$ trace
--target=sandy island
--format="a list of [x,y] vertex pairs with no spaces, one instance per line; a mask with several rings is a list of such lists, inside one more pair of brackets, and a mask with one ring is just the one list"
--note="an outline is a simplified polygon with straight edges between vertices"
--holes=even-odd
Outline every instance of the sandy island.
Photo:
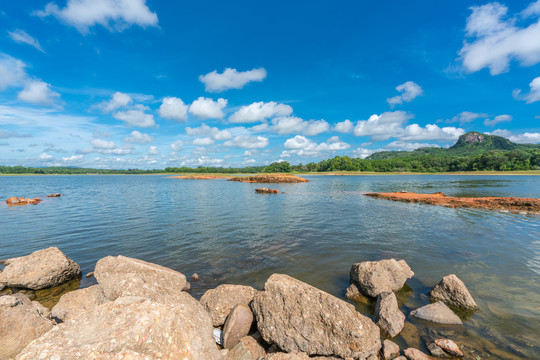
[[245,176],[241,176],[233,177],[227,181],[233,181],[251,183],[301,183],[308,182],[308,180],[294,175],[286,174],[264,174],[266,175]]
[[524,212],[534,214],[540,214],[540,199],[530,198],[504,197],[482,197],[478,198],[458,197],[453,197],[447,196],[441,192],[430,194],[421,194],[409,192],[395,192],[393,193],[366,193],[365,195],[373,198],[384,199],[403,202],[417,203],[442,206],[454,208],[469,208],[486,209],[517,212]]
[[168,178],[183,179],[200,179],[204,180],[217,179],[228,179],[232,177],[233,176],[228,175],[214,174],[197,174],[193,175],[172,176]]

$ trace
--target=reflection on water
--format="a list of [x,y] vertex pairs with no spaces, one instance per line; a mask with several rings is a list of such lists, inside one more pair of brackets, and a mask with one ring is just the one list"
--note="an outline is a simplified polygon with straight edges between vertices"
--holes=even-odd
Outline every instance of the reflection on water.
[[[425,344],[436,336],[448,336],[461,343],[469,355],[488,353],[495,359],[534,358],[540,351],[540,216],[503,213],[484,210],[455,209],[372,199],[361,195],[367,192],[411,191],[429,193],[441,191],[448,195],[540,197],[540,177],[529,176],[479,177],[455,176],[419,176],[309,176],[311,182],[303,184],[280,184],[275,187],[287,193],[272,196],[255,194],[257,184],[235,183],[222,180],[188,181],[157,176],[88,176],[0,177],[0,200],[15,196],[33,197],[55,192],[62,192],[65,197],[45,200],[37,206],[9,207],[2,201],[0,207],[0,226],[3,234],[17,234],[0,238],[0,259],[24,255],[49,246],[57,246],[81,265],[84,274],[93,271],[96,261],[104,256],[122,254],[167,266],[188,275],[197,273],[201,279],[192,283],[192,294],[198,298],[208,289],[223,283],[247,284],[260,288],[272,273],[286,273],[342,298],[348,285],[350,265],[356,262],[389,258],[405,259],[416,274],[397,295],[401,309],[407,316],[411,310],[429,303],[428,292],[444,275],[455,273],[463,280],[481,308],[458,327],[436,326],[409,319],[403,332],[396,340],[399,344],[424,348]],[[51,289],[34,295],[49,307],[67,290],[78,287],[77,282],[60,289]],[[375,301],[367,299],[357,305],[359,311],[371,315]],[[95,279],[83,277],[79,285],[85,287],[95,283]]]

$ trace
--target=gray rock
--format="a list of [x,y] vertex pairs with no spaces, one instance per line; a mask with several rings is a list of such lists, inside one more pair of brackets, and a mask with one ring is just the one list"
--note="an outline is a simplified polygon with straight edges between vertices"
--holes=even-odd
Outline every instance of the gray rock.
[[409,348],[404,350],[404,354],[407,359],[410,360],[430,360],[430,357],[426,354],[419,350],[414,348]]
[[237,305],[241,304],[249,306],[254,297],[257,292],[257,290],[249,286],[224,284],[217,287],[217,288],[206,291],[204,295],[201,297],[200,302],[206,309],[210,313],[212,320],[214,326],[220,326],[224,324],[227,317],[231,310]]
[[470,310],[477,310],[478,306],[472,297],[470,293],[462,281],[454,274],[451,274],[446,276],[431,290],[430,295],[433,299],[442,301],[449,305]]
[[93,285],[93,286],[69,292],[63,295],[62,296],[57,304],[51,309],[51,315],[59,320],[64,321],[75,317],[82,313],[85,313],[93,310],[97,306],[107,301],[108,301],[99,285]]
[[227,349],[232,349],[243,337],[247,336],[252,325],[253,321],[253,314],[247,305],[239,304],[234,307],[227,317],[223,330],[223,347]]
[[21,257],[8,259],[4,261],[5,266],[4,270],[0,273],[0,286],[37,290],[57,286],[82,275],[80,266],[70,259],[61,251],[55,247],[51,247],[46,249],[37,251],[29,255]]
[[400,348],[397,344],[390,340],[387,339],[383,341],[383,354],[384,360],[390,360],[395,358],[399,356],[400,352]]
[[355,284],[351,284],[346,290],[345,297],[345,298],[353,301],[358,297],[362,295]]
[[405,320],[405,316],[399,309],[396,297],[393,292],[383,292],[377,296],[377,302],[375,308],[375,323],[384,331],[392,337],[396,336],[400,333],[404,326]]
[[53,328],[53,323],[49,320],[41,315],[43,311],[41,306],[36,307],[30,300],[30,299],[21,293],[17,293],[13,295],[0,296],[0,359],[9,359],[15,356],[28,344]]
[[372,355],[376,355],[381,347],[380,338],[380,330],[370,319],[358,313],[352,305],[331,295],[289,276],[280,274],[272,274],[265,284],[265,291],[258,293],[253,300],[252,308],[256,316],[258,328],[264,340],[270,344],[274,343],[287,352],[304,352],[309,355],[336,356],[344,358],[365,359]]
[[351,282],[355,284],[361,292],[369,296],[376,297],[383,292],[389,292],[396,291],[402,288],[407,279],[411,278],[414,274],[410,268],[404,260],[397,261],[393,259],[377,261],[370,261],[353,264],[350,273]]
[[99,260],[96,265],[94,275],[102,289],[106,297],[110,300],[114,300],[120,297],[131,296],[136,296],[159,301],[175,301],[176,298],[183,296],[183,291],[188,290],[190,286],[184,274],[162,266],[137,259],[120,256],[115,257],[109,256]]
[[61,324],[28,345],[16,358],[22,360],[45,359],[155,359],[159,358],[180,359],[223,359],[212,337],[212,327],[210,317],[200,304],[187,293],[180,293],[175,303],[159,302],[139,297],[124,297],[98,306],[93,310]]
[[265,355],[264,349],[254,338],[249,336],[246,336],[241,339],[238,342],[229,352],[227,356],[227,360],[257,360]]
[[425,320],[443,324],[462,324],[462,322],[458,316],[447,306],[443,302],[439,301],[438,302],[424,306],[415,310],[411,311],[410,316]]
[[432,342],[428,344],[427,347],[430,352],[432,356],[442,358],[449,358],[449,355],[444,352],[438,345],[433,342]]
[[464,356],[463,352],[459,349],[458,345],[453,341],[449,339],[435,339],[435,344],[449,354],[456,357],[462,357]]

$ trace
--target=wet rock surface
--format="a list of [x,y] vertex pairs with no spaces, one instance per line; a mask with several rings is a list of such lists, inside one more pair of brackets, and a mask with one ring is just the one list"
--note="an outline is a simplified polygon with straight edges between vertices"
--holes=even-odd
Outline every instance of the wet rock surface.
[[447,306],[443,302],[439,301],[438,302],[424,306],[415,310],[411,311],[410,316],[429,321],[442,324],[462,324],[462,322],[458,316]]
[[69,258],[61,251],[55,247],[51,247],[46,249],[36,251],[29,255],[21,257],[8,259],[4,261],[5,268],[0,273],[0,287],[10,287],[36,290],[48,288],[60,285],[68,281],[81,276],[81,270],[79,265]]
[[52,308],[51,313],[52,317],[62,321],[65,321],[86,312],[92,311],[95,307],[108,301],[99,285],[94,285],[90,287],[76,290],[62,295],[59,302]]
[[442,358],[449,358],[449,355],[444,352],[438,345],[433,342],[432,342],[428,344],[427,347],[431,355],[435,357]]
[[414,274],[406,262],[403,260],[398,261],[394,259],[377,261],[370,261],[353,264],[350,273],[351,283],[355,284],[362,293],[372,297],[376,297],[383,292],[390,292],[399,290],[403,287],[407,279],[411,278]]
[[431,298],[442,301],[449,305],[456,307],[474,311],[478,309],[478,306],[465,285],[454,273],[446,276],[431,290],[430,295]]
[[365,359],[372,355],[376,355],[381,346],[379,328],[368,318],[357,312],[353,306],[333,296],[289,276],[280,274],[272,274],[265,284],[265,290],[257,294],[253,301],[252,308],[256,316],[258,328],[264,340],[270,344],[274,343],[287,352],[304,352],[310,355],[334,356],[357,359]]
[[404,356],[409,360],[430,360],[430,357],[426,354],[419,350],[414,348],[409,348],[404,350]]
[[224,284],[214,289],[210,289],[201,297],[200,302],[210,314],[214,326],[220,326],[224,324],[227,317],[232,309],[237,305],[241,304],[249,306],[254,297],[257,292],[257,290],[249,286]]
[[436,339],[434,343],[447,353],[453,356],[458,357],[463,357],[464,355],[462,351],[461,351],[456,343],[449,339]]
[[400,333],[404,326],[405,320],[405,316],[399,309],[396,297],[393,292],[383,292],[377,296],[377,302],[375,308],[375,316],[374,321],[381,329],[392,337],[396,336]]

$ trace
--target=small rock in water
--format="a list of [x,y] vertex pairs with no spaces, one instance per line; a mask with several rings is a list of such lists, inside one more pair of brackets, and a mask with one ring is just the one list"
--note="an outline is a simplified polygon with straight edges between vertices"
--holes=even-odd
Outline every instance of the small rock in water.
[[399,309],[396,297],[393,292],[383,292],[377,297],[377,301],[375,309],[375,323],[392,337],[394,337],[398,335],[404,327],[405,317],[403,313]]
[[193,273],[195,274],[192,274],[191,279],[192,281],[196,281],[200,280],[200,278],[198,274],[197,273]]
[[383,352],[384,360],[390,360],[395,358],[399,356],[400,350],[399,346],[397,344],[390,340],[386,339],[383,343]]
[[443,324],[462,324],[462,322],[458,316],[447,306],[443,302],[439,301],[438,302],[424,306],[415,310],[411,311],[410,316],[425,320]]
[[407,359],[410,360],[430,360],[430,357],[421,351],[417,349],[413,348],[409,348],[404,350],[404,354]]
[[94,272],[90,272],[85,275],[86,278],[90,278],[94,276]]
[[427,345],[427,347],[430,352],[432,356],[442,358],[447,358],[450,356],[444,352],[443,349],[433,342]]
[[430,295],[433,299],[439,300],[445,302],[446,304],[470,310],[474,310],[478,309],[478,306],[472,297],[470,293],[462,281],[454,274],[451,274],[446,276],[431,290]]
[[461,351],[456,343],[449,339],[437,339],[436,341],[435,339],[435,344],[441,348],[446,352],[454,356],[459,357],[463,357],[464,355]]
[[280,192],[276,189],[264,188],[257,188],[254,190],[258,193],[274,194],[278,194]]
[[56,197],[59,197],[64,196],[60,193],[53,193],[46,196],[50,198]]
[[353,264],[350,273],[351,283],[355,284],[361,292],[369,296],[376,297],[383,292],[397,291],[403,287],[407,279],[411,278],[414,274],[410,268],[404,260],[397,261],[393,259],[377,261],[369,261]]

